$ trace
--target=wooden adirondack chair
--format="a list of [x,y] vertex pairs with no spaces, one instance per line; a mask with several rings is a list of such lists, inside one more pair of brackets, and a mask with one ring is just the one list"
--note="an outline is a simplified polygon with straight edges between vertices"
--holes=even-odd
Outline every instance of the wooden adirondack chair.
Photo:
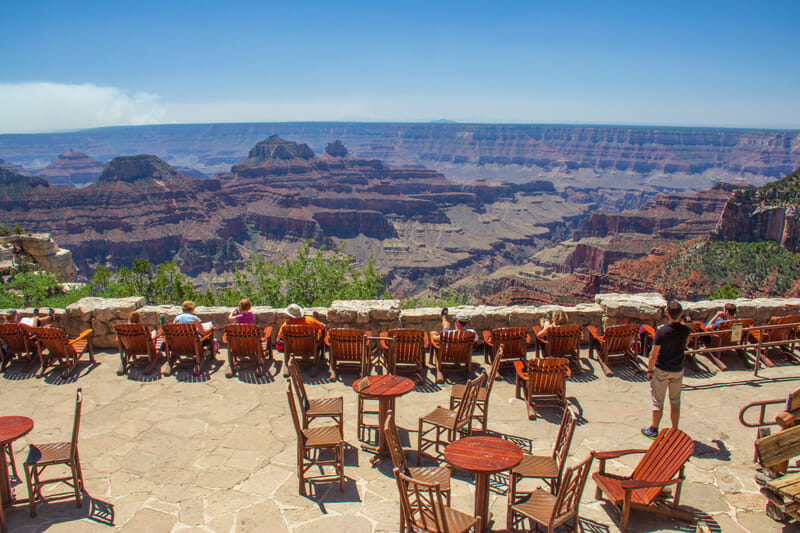
[[366,347],[364,343],[365,337],[370,336],[371,333],[356,329],[338,328],[333,328],[328,330],[324,343],[328,346],[329,352],[331,376],[330,381],[336,381],[338,377],[338,373],[342,366],[348,366],[355,367],[360,370],[362,366]]
[[385,347],[388,351],[389,373],[396,374],[407,369],[412,369],[417,375],[417,383],[423,383],[425,376],[425,353],[428,347],[428,335],[424,331],[412,329],[394,329],[387,332],[382,332],[380,336],[394,338],[394,343],[389,343]]
[[562,357],[546,357],[542,358],[528,359],[527,366],[519,361],[515,361],[516,379],[515,393],[517,398],[521,398],[521,393],[524,389],[528,417],[530,421],[536,418],[535,404],[539,402],[556,402],[562,406],[566,406],[566,381],[570,374],[569,359]]
[[551,326],[544,337],[540,336],[541,327],[535,326],[533,328],[536,339],[536,352],[537,358],[540,354],[540,349],[543,356],[548,357],[568,357],[576,367],[576,373],[582,372],[579,362],[579,353],[580,343],[583,337],[581,325],[564,325],[562,326]]
[[272,327],[265,328],[263,335],[260,329],[254,324],[230,324],[225,326],[225,339],[227,343],[229,369],[226,373],[226,378],[231,378],[240,370],[244,363],[255,367],[256,376],[263,376],[267,359],[272,360],[273,356],[271,337]]
[[761,359],[768,366],[773,366],[772,361],[767,357],[767,352],[772,348],[778,349],[789,360],[796,363],[800,363],[800,360],[795,353],[797,345],[800,344],[800,337],[795,333],[800,323],[800,316],[785,316],[781,317],[772,317],[767,326],[786,326],[772,329],[754,330],[749,333],[756,343],[760,342],[767,343],[782,343],[776,345],[766,346],[757,352],[757,358],[755,363],[757,372]]
[[470,331],[449,330],[441,333],[439,340],[439,346],[433,346],[437,377],[437,383],[444,383],[443,375],[444,365],[451,365],[457,368],[463,365],[466,378],[469,379],[471,371],[471,363],[472,353],[476,339],[474,332]]
[[[631,509],[638,509],[666,515],[689,522],[694,522],[693,514],[678,508],[682,484],[685,478],[684,473],[685,464],[693,454],[695,444],[688,435],[677,429],[662,429],[648,450],[593,451],[592,455],[599,460],[599,471],[592,475],[597,487],[596,498],[601,499],[605,493],[609,501],[621,510],[620,531],[626,531]],[[605,473],[605,464],[608,459],[615,459],[632,453],[643,453],[644,455],[630,476],[618,476]],[[676,485],[671,508],[656,500],[664,488],[671,485]]]
[[147,325],[143,324],[115,324],[115,328],[121,361],[121,368],[117,371],[117,375],[124,375],[131,365],[146,365],[144,374],[150,374],[159,360],[163,343],[163,336],[153,337]]
[[504,347],[501,364],[508,363],[512,363],[516,360],[525,361],[527,354],[527,348],[530,343],[530,337],[526,328],[518,327],[513,328],[509,327],[483,331],[484,345],[484,359],[486,364],[489,364],[490,360],[494,358],[500,345]]
[[163,375],[168,376],[174,373],[175,366],[187,360],[194,363],[193,370],[193,375],[199,375],[201,368],[204,353],[203,344],[211,344],[211,351],[213,355],[213,330],[201,336],[194,324],[176,324],[164,324],[163,329],[165,351],[167,357],[168,369]]
[[478,527],[479,519],[450,507],[444,503],[446,497],[440,483],[425,482],[405,474],[395,467],[393,471],[397,483],[400,505],[400,533],[413,532],[452,533],[462,533]]
[[316,376],[318,371],[318,365],[324,349],[323,337],[318,329],[311,325],[303,324],[288,324],[283,327],[284,359],[283,377],[288,377],[288,365],[290,360],[293,359],[297,362],[305,364],[312,364],[311,376]]
[[[719,332],[709,336],[707,342],[708,348],[717,348],[730,347],[730,351],[735,351],[742,359],[746,367],[750,366],[746,356],[745,350],[737,347],[748,339],[748,333],[743,333],[740,340],[734,341],[732,337],[733,330],[732,329],[734,325],[741,325],[742,328],[749,328],[753,327],[753,319],[735,319],[721,322],[718,328],[714,330],[703,328],[709,332]],[[727,366],[720,358],[723,352],[706,352],[706,354],[712,361],[716,365],[723,371],[727,370]]]
[[26,374],[30,370],[38,356],[38,348],[35,339],[29,329],[18,324],[12,324],[0,324],[0,343],[6,347],[6,356],[1,364],[3,372],[13,357],[16,356],[21,360],[28,360],[25,369]]
[[[76,338],[70,339],[62,329],[50,327],[29,328],[37,341],[41,362],[41,370],[37,377],[41,378],[50,364],[59,361],[62,369],[62,377],[66,378],[74,369],[78,361],[84,352],[88,353],[92,363],[96,363],[91,343],[92,329],[86,329]],[[43,353],[46,348],[48,355],[46,360]]]
[[596,347],[598,361],[606,376],[611,377],[614,373],[609,366],[610,362],[609,357],[620,358],[632,362],[636,368],[637,372],[641,372],[635,350],[635,346],[639,329],[635,324],[611,326],[604,329],[604,334],[600,335],[596,327],[590,325],[586,327],[590,334],[589,345],[589,357],[592,358]]

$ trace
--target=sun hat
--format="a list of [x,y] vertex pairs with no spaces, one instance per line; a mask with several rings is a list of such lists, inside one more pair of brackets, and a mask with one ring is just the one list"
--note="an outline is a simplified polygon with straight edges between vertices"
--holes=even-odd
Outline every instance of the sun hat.
[[290,304],[286,309],[287,313],[294,318],[302,318],[304,314],[303,308],[296,304]]
[[455,321],[456,320],[460,322],[468,322],[469,320],[469,315],[466,313],[462,311],[463,312],[458,312],[455,317]]

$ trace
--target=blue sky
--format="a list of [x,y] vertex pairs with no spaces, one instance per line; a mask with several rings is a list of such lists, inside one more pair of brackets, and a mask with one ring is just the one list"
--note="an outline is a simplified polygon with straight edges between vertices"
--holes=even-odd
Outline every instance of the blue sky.
[[737,2],[273,2],[137,1],[72,2],[6,0],[0,4],[0,133],[70,129],[116,124],[314,120],[421,121],[444,119],[476,122],[585,123],[800,128],[800,40],[796,28],[800,15],[799,1]]

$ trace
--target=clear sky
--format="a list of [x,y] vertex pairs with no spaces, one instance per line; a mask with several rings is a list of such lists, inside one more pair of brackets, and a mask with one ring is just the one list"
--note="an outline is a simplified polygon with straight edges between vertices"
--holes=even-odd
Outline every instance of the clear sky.
[[73,129],[106,125],[187,122],[340,121],[426,121],[442,119],[476,122],[577,123],[800,128],[800,1],[573,2],[529,1],[278,2],[140,0],[64,1],[3,0],[0,4],[0,133]]

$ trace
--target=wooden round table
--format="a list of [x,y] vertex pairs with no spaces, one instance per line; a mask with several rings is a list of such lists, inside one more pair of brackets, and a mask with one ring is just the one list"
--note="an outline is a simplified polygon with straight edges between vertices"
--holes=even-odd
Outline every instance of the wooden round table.
[[415,385],[411,379],[405,377],[388,374],[382,375],[373,375],[357,380],[353,385],[353,389],[359,394],[368,398],[379,399],[379,427],[378,434],[379,438],[378,447],[362,444],[362,449],[377,454],[371,461],[373,465],[380,461],[382,457],[389,455],[388,443],[384,431],[384,427],[386,419],[393,406],[394,399],[409,392],[414,389]]
[[11,492],[7,461],[4,447],[19,438],[30,432],[33,428],[33,419],[21,416],[6,416],[0,418],[0,478],[0,499],[1,505],[7,505],[10,501]]
[[519,446],[507,440],[495,437],[480,436],[469,437],[452,442],[444,450],[445,459],[454,467],[460,470],[471,472],[475,474],[475,516],[479,518],[479,531],[487,530],[489,522],[488,504],[489,500],[489,478],[490,474],[510,469],[518,465],[521,461],[523,454]]

